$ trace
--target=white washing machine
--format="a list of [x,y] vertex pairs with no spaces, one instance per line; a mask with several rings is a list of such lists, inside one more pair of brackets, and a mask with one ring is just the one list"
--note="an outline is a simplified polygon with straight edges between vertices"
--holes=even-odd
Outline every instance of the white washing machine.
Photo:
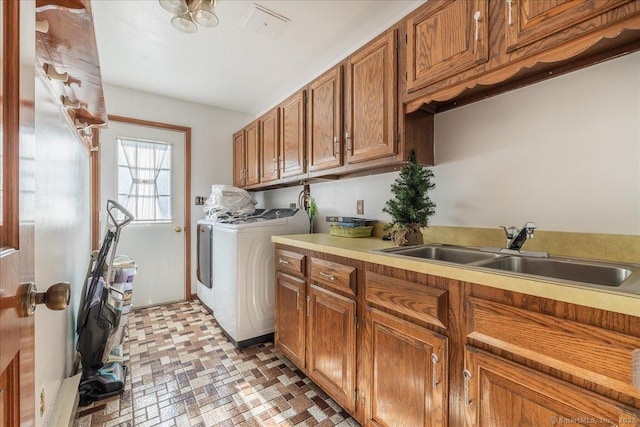
[[275,304],[275,246],[271,241],[272,235],[309,233],[309,221],[307,213],[301,209],[271,209],[258,216],[226,223],[217,223],[213,229],[213,249],[214,255],[213,272],[213,308],[214,316],[225,334],[238,348],[273,340]]

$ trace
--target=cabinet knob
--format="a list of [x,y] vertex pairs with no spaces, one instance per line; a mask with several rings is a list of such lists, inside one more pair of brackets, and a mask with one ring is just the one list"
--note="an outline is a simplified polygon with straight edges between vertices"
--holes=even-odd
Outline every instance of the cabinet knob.
[[465,406],[469,407],[471,403],[470,396],[469,383],[472,377],[472,376],[471,372],[467,369],[466,368],[463,370],[464,382]]
[[327,273],[323,272],[320,272],[319,274],[324,277],[328,278],[329,280],[333,281],[335,280],[335,276],[332,274]]
[[481,16],[481,12],[480,11],[476,11],[473,16],[475,23],[475,41],[478,41],[479,39],[479,21]]

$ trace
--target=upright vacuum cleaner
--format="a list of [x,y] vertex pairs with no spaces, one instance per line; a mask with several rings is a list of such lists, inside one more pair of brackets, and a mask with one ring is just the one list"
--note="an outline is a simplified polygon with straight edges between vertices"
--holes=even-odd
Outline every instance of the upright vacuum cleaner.
[[[82,374],[79,390],[81,407],[87,405],[94,401],[120,394],[124,389],[126,368],[122,361],[109,361],[109,355],[113,346],[114,337],[123,335],[119,330],[122,314],[122,307],[131,296],[124,293],[122,289],[112,286],[112,270],[116,249],[122,229],[134,219],[133,215],[117,202],[108,199],[107,206],[107,230],[100,250],[92,253],[79,309],[77,327],[78,340],[76,348],[80,355]],[[104,276],[105,266],[107,270]]]

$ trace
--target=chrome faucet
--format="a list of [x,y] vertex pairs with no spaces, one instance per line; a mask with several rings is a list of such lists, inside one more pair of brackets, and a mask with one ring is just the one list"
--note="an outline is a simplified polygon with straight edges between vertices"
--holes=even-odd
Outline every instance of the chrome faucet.
[[527,239],[534,239],[534,231],[536,227],[536,224],[532,222],[527,222],[520,230],[513,226],[509,227],[499,226],[504,229],[506,236],[506,243],[507,249],[519,251]]

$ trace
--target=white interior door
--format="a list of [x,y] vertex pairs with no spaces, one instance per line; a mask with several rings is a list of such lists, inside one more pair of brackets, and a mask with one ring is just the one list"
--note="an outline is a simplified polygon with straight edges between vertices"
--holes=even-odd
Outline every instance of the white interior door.
[[155,305],[185,299],[185,205],[185,134],[182,132],[110,120],[108,129],[100,129],[100,200],[101,204],[100,229],[104,236],[106,216],[104,208],[108,199],[116,200],[128,208],[136,219],[122,231],[116,254],[130,256],[138,264],[138,271],[133,283],[132,305],[136,307]]

